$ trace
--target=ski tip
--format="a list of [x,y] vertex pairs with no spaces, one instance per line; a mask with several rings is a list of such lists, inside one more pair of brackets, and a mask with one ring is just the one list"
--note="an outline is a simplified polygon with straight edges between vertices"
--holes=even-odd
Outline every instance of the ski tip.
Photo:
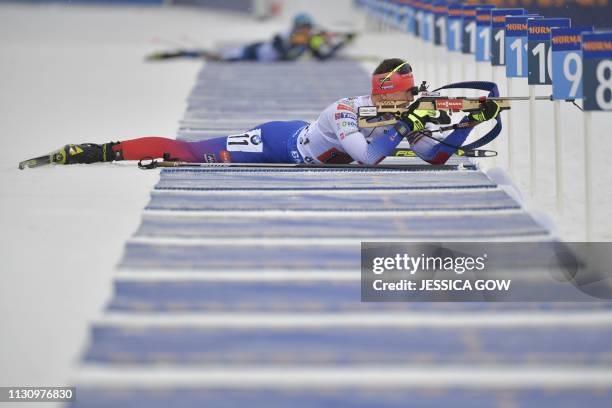
[[27,168],[41,167],[40,166],[51,164],[53,160],[51,155],[46,155],[42,156],[26,160],[19,163],[18,167],[21,171]]
[[19,163],[18,168],[21,170],[25,170],[23,169],[30,168],[36,166],[37,162],[37,160],[35,159],[28,159],[30,160],[26,160]]

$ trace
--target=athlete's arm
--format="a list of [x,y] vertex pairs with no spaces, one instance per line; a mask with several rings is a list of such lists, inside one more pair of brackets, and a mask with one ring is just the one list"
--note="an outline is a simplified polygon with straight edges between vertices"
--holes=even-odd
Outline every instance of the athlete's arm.
[[[442,144],[428,137],[416,133],[407,137],[413,151],[422,159],[434,165],[442,165],[458,150],[449,146],[455,146],[459,147],[463,145],[473,128],[460,128],[453,131],[442,139],[445,144]],[[496,118],[499,114],[500,108],[496,101],[488,100],[481,105],[480,110],[472,113],[464,117],[461,121],[461,123],[472,121],[483,122]],[[411,129],[415,129],[419,125],[415,122],[421,122],[420,129],[424,127],[423,123],[426,117],[409,115],[414,119],[406,118],[407,121],[412,121]]]
[[[441,140],[446,144],[442,144],[431,138],[418,133],[415,133],[407,138],[414,153],[428,163],[436,165],[442,165],[458,150],[449,146],[461,146],[465,141],[473,128],[461,128],[453,131]],[[469,121],[467,116],[460,122],[465,122]]]
[[325,60],[334,57],[336,53],[340,50],[353,39],[354,35],[351,33],[346,35],[344,39],[335,42],[331,42],[326,39],[325,33],[314,35],[310,38],[309,44],[309,48],[311,52],[314,57],[320,60]]
[[390,154],[399,143],[401,139],[396,130],[390,127],[387,129],[386,133],[380,135],[370,141],[366,140],[366,135],[360,132],[357,123],[357,115],[353,108],[342,103],[338,103],[334,113],[334,119],[336,126],[336,134],[344,150],[356,161],[362,164],[377,164]]

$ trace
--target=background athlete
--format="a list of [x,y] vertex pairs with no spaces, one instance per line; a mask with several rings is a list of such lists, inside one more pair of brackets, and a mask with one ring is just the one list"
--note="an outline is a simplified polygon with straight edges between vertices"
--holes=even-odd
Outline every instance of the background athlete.
[[277,34],[269,41],[262,41],[218,51],[212,51],[200,49],[180,50],[154,53],[148,56],[146,60],[162,60],[178,58],[200,58],[212,61],[234,62],[243,61],[273,62],[278,61],[293,61],[308,53],[321,61],[332,57],[355,37],[353,33],[332,33],[316,27],[313,20],[307,13],[299,13],[294,17],[292,28],[288,31]]
[[[118,160],[139,160],[145,158],[161,158],[189,162],[282,163],[341,164],[354,162],[365,164],[377,164],[390,154],[403,138],[407,138],[414,152],[425,161],[434,164],[444,164],[457,150],[451,146],[462,146],[472,128],[459,129],[443,134],[444,145],[418,132],[437,124],[449,117],[432,110],[407,110],[395,125],[360,128],[357,115],[359,107],[376,105],[383,101],[393,101],[408,106],[413,100],[416,92],[412,70],[409,64],[401,59],[394,58],[382,61],[373,73],[371,95],[343,98],[328,106],[312,124],[300,120],[268,122],[261,124],[243,133],[199,141],[186,141],[157,137],[145,137],[119,142],[112,142],[100,145],[88,143],[76,145],[70,144],[52,154],[52,161],[61,164],[106,162]],[[485,121],[495,118],[499,112],[499,106],[493,101],[487,100],[478,112],[474,112],[464,117],[463,121]]]

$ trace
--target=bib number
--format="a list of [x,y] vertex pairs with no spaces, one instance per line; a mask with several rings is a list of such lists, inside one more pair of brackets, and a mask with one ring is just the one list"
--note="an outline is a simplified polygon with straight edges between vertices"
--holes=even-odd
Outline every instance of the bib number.
[[263,142],[261,136],[261,129],[254,129],[243,134],[231,135],[227,136],[226,146],[226,150],[232,152],[240,152],[263,153]]

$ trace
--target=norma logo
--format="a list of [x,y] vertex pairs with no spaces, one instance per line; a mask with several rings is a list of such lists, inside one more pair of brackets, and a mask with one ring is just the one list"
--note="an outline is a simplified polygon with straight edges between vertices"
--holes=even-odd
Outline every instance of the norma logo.
[[580,35],[563,35],[561,36],[556,36],[552,38],[552,40],[553,44],[557,45],[558,44],[576,44],[580,43],[581,39]]
[[528,28],[527,24],[510,23],[512,24],[506,24],[506,29],[509,31],[523,31],[528,29]]
[[436,109],[449,109],[455,111],[461,110],[463,106],[462,100],[458,99],[439,99],[441,100],[436,100]]
[[585,50],[592,51],[612,51],[612,41],[587,41],[583,43],[583,47]]
[[532,34],[547,34],[551,32],[551,28],[549,27],[535,26],[537,27],[529,27],[529,33]]

